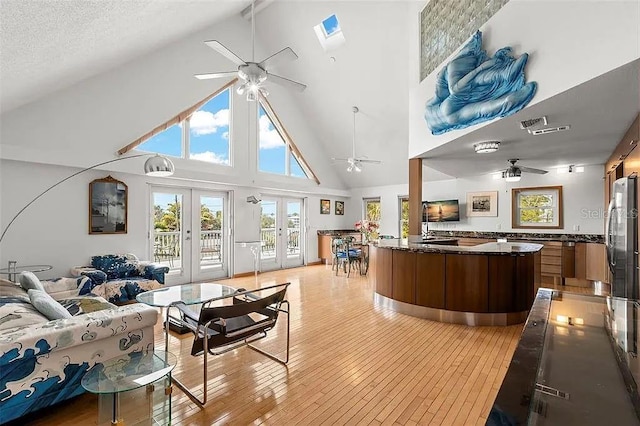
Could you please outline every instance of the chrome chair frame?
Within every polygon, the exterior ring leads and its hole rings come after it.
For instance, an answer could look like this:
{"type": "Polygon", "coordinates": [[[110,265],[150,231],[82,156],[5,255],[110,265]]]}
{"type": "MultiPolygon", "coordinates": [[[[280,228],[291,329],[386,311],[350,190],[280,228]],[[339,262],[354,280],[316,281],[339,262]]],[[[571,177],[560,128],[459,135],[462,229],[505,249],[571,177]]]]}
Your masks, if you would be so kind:
{"type": "MultiPolygon", "coordinates": [[[[264,330],[255,335],[242,340],[236,343],[225,345],[223,349],[219,351],[209,350],[209,338],[210,333],[207,332],[214,323],[220,321],[224,327],[225,323],[224,318],[213,318],[204,324],[200,324],[197,318],[190,316],[190,318],[199,324],[195,327],[181,319],[170,315],[170,307],[176,307],[181,313],[185,314],[184,310],[180,308],[181,302],[176,302],[167,308],[165,324],[169,324],[170,319],[177,320],[186,325],[194,334],[194,341],[199,338],[203,338],[203,398],[201,399],[191,392],[184,384],[174,377],[172,379],[175,384],[194,402],[202,407],[206,404],[208,397],[207,387],[208,377],[208,354],[219,355],[239,348],[243,346],[247,346],[251,349],[264,355],[273,360],[286,366],[289,360],[290,346],[290,304],[285,298],[275,307],[267,307],[277,312],[286,314],[287,319],[286,332],[286,356],[282,358],[259,348],[251,344],[266,337],[268,330],[264,330]],[[283,309],[283,305],[286,305],[286,309],[283,309]]],[[[255,293],[261,291],[275,288],[285,286],[285,291],[290,283],[285,283],[256,289],[240,291],[221,299],[216,299],[216,301],[223,300],[232,297],[244,296],[249,299],[258,300],[263,299],[256,296],[255,293]]],[[[165,325],[165,350],[168,350],[168,327],[165,325]]],[[[272,322],[275,327],[277,318],[272,322]]],[[[203,304],[203,310],[209,302],[203,304]]],[[[261,327],[255,326],[256,329],[261,327]]],[[[233,335],[233,332],[228,335],[233,335]]]]}

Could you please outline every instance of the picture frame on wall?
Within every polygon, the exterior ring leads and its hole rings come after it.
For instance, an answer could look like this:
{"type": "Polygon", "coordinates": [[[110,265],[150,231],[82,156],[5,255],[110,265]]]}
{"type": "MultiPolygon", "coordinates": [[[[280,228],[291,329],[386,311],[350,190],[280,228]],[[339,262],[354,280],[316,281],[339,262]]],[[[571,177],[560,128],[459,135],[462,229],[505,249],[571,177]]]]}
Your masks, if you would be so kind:
{"type": "Polygon", "coordinates": [[[466,196],[467,217],[498,217],[498,191],[486,191],[484,192],[468,192],[466,196]]]}
{"type": "Polygon", "coordinates": [[[320,214],[330,214],[330,208],[331,204],[330,200],[326,199],[321,199],[320,202],[320,214]]]}
{"type": "Polygon", "coordinates": [[[563,199],[562,186],[546,186],[540,187],[512,188],[512,228],[517,229],[563,229],[563,199]]]}
{"type": "Polygon", "coordinates": [[[105,178],[93,180],[89,185],[89,234],[127,234],[127,225],[128,189],[126,184],[109,176],[105,178]]]}
{"type": "Polygon", "coordinates": [[[344,215],[344,202],[342,201],[337,201],[336,199],[335,204],[335,214],[338,215],[344,215]]]}

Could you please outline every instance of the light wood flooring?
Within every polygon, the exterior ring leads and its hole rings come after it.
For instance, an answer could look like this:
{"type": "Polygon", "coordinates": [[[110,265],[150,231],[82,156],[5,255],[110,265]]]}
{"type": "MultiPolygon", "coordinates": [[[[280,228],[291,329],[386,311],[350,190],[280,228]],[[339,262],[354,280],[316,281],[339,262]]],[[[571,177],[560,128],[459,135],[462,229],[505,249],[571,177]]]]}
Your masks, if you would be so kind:
{"type": "MultiPolygon", "coordinates": [[[[291,358],[287,368],[246,347],[217,357],[210,357],[209,374],[209,401],[204,409],[199,408],[174,385],[172,418],[174,425],[247,424],[300,425],[331,424],[368,425],[443,425],[484,424],[518,341],[522,326],[496,327],[471,327],[433,322],[402,315],[372,306],[373,292],[367,277],[336,275],[329,266],[320,265],[261,274],[258,278],[260,286],[289,281],[288,299],[291,303],[291,358]]],[[[31,424],[44,425],[88,425],[97,423],[97,400],[96,395],[86,394],[53,408],[43,410],[31,424]]],[[[170,350],[180,358],[173,375],[202,392],[202,358],[190,356],[191,334],[173,335],[170,339],[170,350]]],[[[280,321],[275,337],[264,341],[264,345],[275,349],[281,344],[285,321],[280,321]]],[[[221,281],[237,287],[255,288],[254,276],[221,281]]],[[[156,347],[162,347],[165,341],[159,325],[156,330],[156,347]]]]}

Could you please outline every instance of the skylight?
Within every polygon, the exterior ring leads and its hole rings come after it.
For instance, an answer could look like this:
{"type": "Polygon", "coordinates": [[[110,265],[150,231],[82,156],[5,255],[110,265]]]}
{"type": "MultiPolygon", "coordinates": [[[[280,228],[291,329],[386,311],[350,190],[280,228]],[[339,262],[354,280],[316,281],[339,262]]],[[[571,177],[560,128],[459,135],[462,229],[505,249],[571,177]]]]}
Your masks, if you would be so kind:
{"type": "Polygon", "coordinates": [[[335,14],[333,14],[327,18],[323,21],[322,22],[322,26],[327,37],[331,36],[335,33],[341,31],[338,20],[335,14]]]}
{"type": "Polygon", "coordinates": [[[319,25],[314,26],[314,30],[319,41],[325,52],[335,49],[343,45],[346,40],[336,14],[333,14],[322,21],[319,25]]]}

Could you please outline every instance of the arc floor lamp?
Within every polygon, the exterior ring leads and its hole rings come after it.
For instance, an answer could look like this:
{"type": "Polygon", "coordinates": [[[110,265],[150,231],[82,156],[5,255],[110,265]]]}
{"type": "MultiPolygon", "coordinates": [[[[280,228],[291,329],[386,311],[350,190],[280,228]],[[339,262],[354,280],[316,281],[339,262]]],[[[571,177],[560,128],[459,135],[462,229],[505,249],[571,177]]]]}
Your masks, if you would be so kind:
{"type": "Polygon", "coordinates": [[[147,176],[164,177],[171,176],[175,170],[175,166],[169,158],[158,154],[144,153],[146,154],[138,154],[130,156],[122,157],[99,163],[83,169],[74,173],[50,186],[38,195],[18,211],[15,215],[9,222],[0,236],[0,243],[3,240],[8,230],[18,217],[28,208],[40,198],[53,189],[70,179],[78,175],[101,166],[112,163],[129,159],[149,156],[144,165],[144,171],[147,176]]]}

